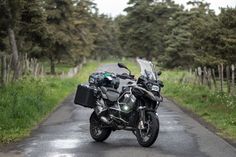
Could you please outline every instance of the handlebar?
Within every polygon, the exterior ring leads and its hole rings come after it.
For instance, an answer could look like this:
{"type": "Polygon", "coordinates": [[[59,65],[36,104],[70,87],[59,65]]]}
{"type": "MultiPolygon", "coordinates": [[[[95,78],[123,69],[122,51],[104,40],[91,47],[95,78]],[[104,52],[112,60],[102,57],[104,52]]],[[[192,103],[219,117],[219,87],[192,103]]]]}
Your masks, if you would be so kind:
{"type": "Polygon", "coordinates": [[[135,76],[134,75],[124,74],[126,73],[120,75],[120,74],[115,75],[118,77],[125,80],[126,79],[135,80],[135,76]]]}

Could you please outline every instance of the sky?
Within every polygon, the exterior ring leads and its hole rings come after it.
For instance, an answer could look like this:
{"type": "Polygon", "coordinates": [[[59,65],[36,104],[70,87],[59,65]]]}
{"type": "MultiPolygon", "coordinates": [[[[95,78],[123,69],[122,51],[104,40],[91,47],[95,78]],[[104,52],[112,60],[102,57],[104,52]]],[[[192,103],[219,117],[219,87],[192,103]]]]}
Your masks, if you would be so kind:
{"type": "MultiPolygon", "coordinates": [[[[95,4],[96,2],[99,9],[100,13],[104,13],[114,17],[120,14],[124,13],[123,10],[123,9],[127,7],[127,2],[130,0],[94,0],[95,4]]],[[[218,15],[219,11],[219,7],[227,7],[227,6],[231,7],[235,7],[236,5],[236,0],[205,0],[206,2],[211,3],[211,9],[214,9],[218,15]]],[[[177,2],[175,3],[184,4],[184,5],[190,0],[174,0],[177,2]]]]}

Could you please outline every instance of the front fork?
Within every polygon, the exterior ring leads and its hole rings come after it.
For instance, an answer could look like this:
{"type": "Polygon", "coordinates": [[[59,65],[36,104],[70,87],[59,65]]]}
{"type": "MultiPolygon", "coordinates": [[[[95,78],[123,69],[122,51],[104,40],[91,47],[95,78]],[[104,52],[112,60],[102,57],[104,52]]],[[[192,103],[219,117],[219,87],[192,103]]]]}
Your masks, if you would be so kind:
{"type": "Polygon", "coordinates": [[[138,108],[139,112],[139,120],[138,129],[141,129],[139,130],[145,129],[145,126],[144,125],[146,121],[146,120],[145,116],[146,117],[145,113],[146,107],[145,106],[141,106],[138,108]]]}
{"type": "MultiPolygon", "coordinates": [[[[146,107],[145,106],[141,106],[137,109],[139,109],[139,120],[138,129],[143,130],[141,129],[145,129],[145,125],[144,125],[146,122],[146,107]]],[[[157,112],[155,112],[156,118],[157,119],[159,119],[159,116],[157,112]]]]}

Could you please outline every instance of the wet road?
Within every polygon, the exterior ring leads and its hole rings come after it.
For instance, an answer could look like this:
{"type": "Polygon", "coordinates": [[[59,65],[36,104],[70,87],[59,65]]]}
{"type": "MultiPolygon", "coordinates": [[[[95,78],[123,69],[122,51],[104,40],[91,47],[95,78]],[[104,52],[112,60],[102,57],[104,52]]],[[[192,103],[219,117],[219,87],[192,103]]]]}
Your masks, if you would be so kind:
{"type": "MultiPolygon", "coordinates": [[[[31,137],[23,141],[12,150],[6,154],[1,155],[6,157],[10,156],[45,157],[127,157],[154,157],[152,156],[161,157],[236,157],[236,149],[214,134],[202,126],[197,122],[184,113],[174,104],[170,100],[165,99],[158,111],[160,116],[160,131],[159,138],[153,146],[149,148],[144,148],[139,145],[135,137],[132,133],[125,131],[119,131],[113,132],[109,138],[103,143],[97,143],[92,140],[89,133],[89,118],[92,110],[74,105],[73,102],[73,95],[66,99],[63,103],[44,123],[40,125],[38,129],[34,131],[31,137]]],[[[112,71],[118,72],[117,67],[113,65],[105,65],[98,70],[112,71]]]]}

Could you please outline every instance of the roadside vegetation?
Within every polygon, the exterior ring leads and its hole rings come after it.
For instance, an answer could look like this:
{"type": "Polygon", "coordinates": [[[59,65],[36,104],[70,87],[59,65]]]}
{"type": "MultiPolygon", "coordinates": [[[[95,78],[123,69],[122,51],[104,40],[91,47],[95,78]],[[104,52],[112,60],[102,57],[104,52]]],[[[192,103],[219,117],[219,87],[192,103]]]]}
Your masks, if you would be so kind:
{"type": "Polygon", "coordinates": [[[15,141],[23,137],[28,136],[33,128],[37,127],[38,123],[42,121],[45,117],[57,107],[59,103],[65,99],[68,95],[75,91],[76,88],[79,83],[87,81],[89,74],[96,70],[100,63],[95,61],[90,61],[82,68],[78,75],[72,78],[67,78],[63,79],[59,77],[46,76],[42,78],[26,77],[20,79],[13,83],[7,85],[3,88],[0,88],[1,97],[0,98],[0,143],[8,143],[12,141],[15,141]]]}
{"type": "MultiPolygon", "coordinates": [[[[196,114],[210,124],[216,128],[218,134],[222,136],[232,140],[236,140],[236,96],[230,95],[225,92],[218,92],[211,90],[206,86],[201,86],[197,84],[189,83],[184,83],[180,80],[184,77],[182,76],[187,76],[191,79],[194,79],[194,76],[190,75],[189,72],[182,70],[163,70],[162,72],[161,79],[164,83],[165,87],[163,89],[162,94],[166,97],[170,98],[182,107],[187,109],[196,114]]],[[[123,61],[129,67],[136,76],[136,77],[140,75],[140,69],[138,64],[133,62],[127,61],[123,61]]]]}
{"type": "Polygon", "coordinates": [[[181,79],[185,72],[185,75],[190,75],[186,71],[176,70],[169,70],[167,71],[163,71],[162,79],[164,82],[165,86],[163,91],[164,95],[173,100],[183,107],[186,108],[201,117],[207,122],[211,124],[219,131],[218,134],[228,138],[236,140],[236,96],[229,95],[228,93],[220,92],[216,92],[211,90],[206,86],[201,86],[196,84],[188,83],[181,83],[181,79]]]}
{"type": "MultiPolygon", "coordinates": [[[[56,74],[60,74],[64,72],[65,73],[67,73],[70,69],[74,67],[74,64],[69,64],[68,61],[66,62],[56,63],[55,66],[55,70],[56,74]]],[[[50,65],[51,64],[46,61],[42,61],[44,62],[41,62],[44,68],[44,72],[47,74],[50,74],[51,72],[50,65]]]]}
{"type": "MultiPolygon", "coordinates": [[[[35,126],[62,100],[75,89],[77,83],[86,80],[89,74],[98,67],[97,62],[87,63],[77,77],[61,79],[58,75],[68,72],[71,67],[82,64],[87,60],[105,60],[109,58],[115,58],[107,62],[117,62],[116,58],[141,57],[157,61],[159,66],[170,69],[182,69],[202,67],[217,69],[221,66],[222,77],[225,71],[223,67],[234,66],[236,59],[236,8],[221,8],[220,13],[216,14],[209,3],[201,0],[194,0],[187,3],[189,10],[171,0],[156,1],[152,0],[129,0],[125,15],[121,15],[113,18],[99,13],[96,3],[92,0],[16,0],[12,1],[6,0],[0,0],[0,7],[0,132],[0,143],[14,141],[30,133],[31,129],[35,126]],[[37,60],[40,64],[36,62],[31,65],[30,60],[37,60]],[[42,72],[42,66],[46,73],[42,72]]],[[[225,93],[212,91],[202,86],[191,84],[183,84],[178,81],[182,76],[183,71],[175,70],[171,71],[164,71],[162,76],[165,84],[164,95],[174,99],[185,107],[196,113],[221,130],[221,133],[236,139],[235,97],[225,93]]],[[[138,65],[131,61],[125,59],[121,61],[126,64],[136,76],[140,74],[138,65]]]]}

